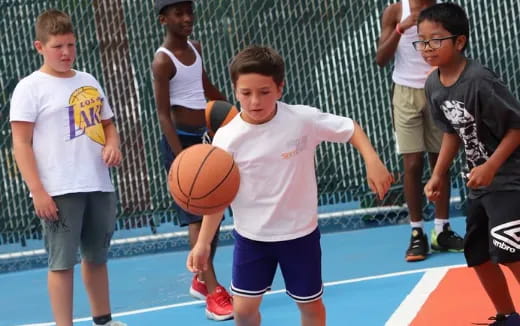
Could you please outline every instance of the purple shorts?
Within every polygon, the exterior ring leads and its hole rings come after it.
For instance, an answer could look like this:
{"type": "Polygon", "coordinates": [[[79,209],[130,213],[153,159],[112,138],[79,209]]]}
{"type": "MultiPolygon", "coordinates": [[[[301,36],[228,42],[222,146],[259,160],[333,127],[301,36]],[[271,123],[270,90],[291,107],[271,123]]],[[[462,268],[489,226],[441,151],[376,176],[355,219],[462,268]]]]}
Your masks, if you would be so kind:
{"type": "Polygon", "coordinates": [[[231,289],[235,295],[249,297],[259,297],[271,289],[277,266],[279,265],[285,282],[287,294],[297,302],[303,303],[310,302],[320,299],[323,293],[323,285],[321,271],[321,256],[320,233],[317,227],[313,232],[303,237],[287,241],[267,242],[250,240],[233,231],[235,241],[233,261],[231,289]]]}

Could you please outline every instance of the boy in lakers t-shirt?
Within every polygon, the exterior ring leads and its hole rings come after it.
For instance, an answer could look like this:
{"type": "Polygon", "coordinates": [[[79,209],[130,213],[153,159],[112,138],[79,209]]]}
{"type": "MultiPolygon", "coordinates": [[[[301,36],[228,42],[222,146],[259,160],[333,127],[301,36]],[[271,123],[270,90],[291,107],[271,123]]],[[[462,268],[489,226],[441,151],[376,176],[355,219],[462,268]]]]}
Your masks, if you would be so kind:
{"type": "Polygon", "coordinates": [[[81,250],[81,261],[83,278],[90,302],[94,325],[123,326],[127,324],[112,321],[109,299],[107,267],[107,252],[114,229],[116,213],[116,200],[115,191],[109,175],[109,167],[120,165],[121,157],[119,136],[112,120],[113,114],[101,87],[95,78],[89,74],[72,69],[76,53],[74,32],[70,16],[60,11],[52,9],[44,12],[37,18],[35,26],[36,35],[35,48],[43,57],[43,64],[39,70],[21,80],[16,87],[11,99],[10,116],[15,157],[19,169],[32,197],[36,215],[41,219],[48,258],[48,287],[52,310],[57,325],[72,326],[73,278],[74,266],[77,262],[77,250],[81,250]]]}

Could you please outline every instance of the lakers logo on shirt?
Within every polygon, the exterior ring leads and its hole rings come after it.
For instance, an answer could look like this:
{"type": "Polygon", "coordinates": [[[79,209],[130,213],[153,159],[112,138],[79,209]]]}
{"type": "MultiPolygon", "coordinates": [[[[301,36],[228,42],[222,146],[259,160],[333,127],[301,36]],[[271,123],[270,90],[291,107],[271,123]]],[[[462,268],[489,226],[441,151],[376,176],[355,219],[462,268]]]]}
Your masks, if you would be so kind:
{"type": "Polygon", "coordinates": [[[99,91],[95,88],[91,86],[86,86],[78,89],[73,92],[69,99],[69,130],[70,140],[85,135],[95,142],[104,145],[105,143],[105,137],[103,127],[101,123],[101,111],[103,104],[103,100],[99,91]]]}

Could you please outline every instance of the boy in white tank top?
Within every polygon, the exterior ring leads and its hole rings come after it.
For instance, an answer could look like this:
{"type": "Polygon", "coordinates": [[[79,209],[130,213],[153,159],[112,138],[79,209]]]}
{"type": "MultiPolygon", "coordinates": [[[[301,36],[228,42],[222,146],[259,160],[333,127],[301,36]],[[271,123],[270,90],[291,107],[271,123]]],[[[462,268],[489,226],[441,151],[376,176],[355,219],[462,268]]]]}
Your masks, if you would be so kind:
{"type": "MultiPolygon", "coordinates": [[[[179,0],[155,0],[155,8],[159,16],[159,22],[167,29],[163,44],[157,51],[152,63],[153,85],[160,126],[163,136],[160,144],[165,169],[168,170],[176,156],[185,148],[195,144],[201,143],[206,130],[205,112],[206,100],[226,100],[216,87],[211,83],[203,67],[201,45],[197,42],[188,40],[193,30],[194,18],[193,1],[179,0]]],[[[196,298],[206,300],[206,314],[208,318],[219,320],[231,319],[233,314],[230,294],[218,282],[211,261],[210,268],[206,271],[194,275],[190,289],[190,294],[196,298]]],[[[194,244],[198,237],[203,216],[197,216],[184,211],[172,202],[177,212],[176,223],[182,226],[188,226],[190,243],[194,244]]],[[[218,233],[212,243],[212,256],[216,251],[218,233]]]]}
{"type": "MultiPolygon", "coordinates": [[[[392,79],[394,83],[392,103],[393,107],[393,119],[396,137],[398,152],[403,155],[404,169],[404,193],[409,212],[412,231],[409,247],[406,251],[405,258],[408,262],[424,260],[429,252],[428,240],[423,230],[422,204],[423,200],[422,189],[422,178],[424,163],[424,153],[427,152],[430,165],[433,169],[437,159],[443,134],[435,125],[426,104],[424,89],[425,82],[431,68],[413,47],[412,42],[418,40],[416,23],[421,10],[433,6],[436,0],[403,0],[397,3],[389,5],[382,14],[381,32],[376,57],[376,63],[382,67],[386,65],[394,58],[394,68],[392,79]]],[[[434,250],[462,252],[463,248],[463,239],[451,230],[448,223],[450,190],[449,174],[444,175],[446,188],[441,199],[435,203],[435,227],[431,233],[431,248],[434,250]]]]}

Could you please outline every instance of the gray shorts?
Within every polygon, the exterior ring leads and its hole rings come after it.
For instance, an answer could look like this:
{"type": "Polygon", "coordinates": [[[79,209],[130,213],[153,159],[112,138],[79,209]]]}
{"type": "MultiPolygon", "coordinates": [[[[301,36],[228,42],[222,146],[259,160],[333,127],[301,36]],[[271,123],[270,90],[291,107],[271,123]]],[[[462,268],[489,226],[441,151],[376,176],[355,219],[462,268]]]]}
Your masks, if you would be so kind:
{"type": "Polygon", "coordinates": [[[42,220],[45,248],[48,254],[48,265],[50,270],[65,270],[73,268],[79,262],[78,247],[82,258],[89,262],[100,264],[106,263],[109,246],[115,228],[116,210],[116,197],[114,192],[87,192],[85,193],[73,193],[53,197],[59,211],[59,219],[55,221],[42,220]]]}

